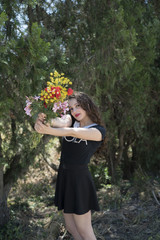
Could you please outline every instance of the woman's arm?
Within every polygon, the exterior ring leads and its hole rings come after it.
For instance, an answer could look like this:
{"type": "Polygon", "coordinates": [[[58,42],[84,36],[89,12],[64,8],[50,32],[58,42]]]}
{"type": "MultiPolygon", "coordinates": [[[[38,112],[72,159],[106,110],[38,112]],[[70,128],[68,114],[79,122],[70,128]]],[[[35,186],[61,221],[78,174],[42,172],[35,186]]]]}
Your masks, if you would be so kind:
{"type": "Polygon", "coordinates": [[[68,127],[60,128],[55,128],[49,127],[45,125],[40,121],[37,121],[35,125],[35,130],[39,133],[43,134],[47,134],[57,136],[70,136],[75,137],[81,139],[87,140],[100,141],[102,140],[102,135],[98,129],[94,128],[88,128],[90,129],[84,128],[72,128],[68,127]]]}
{"type": "Polygon", "coordinates": [[[53,119],[51,119],[51,125],[50,123],[51,127],[53,127],[57,128],[70,127],[72,124],[72,119],[70,115],[68,114],[62,117],[63,118],[57,117],[53,119]]]}
{"type": "MultiPolygon", "coordinates": [[[[72,120],[71,115],[67,114],[62,117],[63,118],[57,117],[53,119],[51,119],[50,123],[45,123],[45,125],[58,128],[69,127],[72,125],[72,120]]],[[[38,118],[36,122],[37,123],[39,119],[43,124],[45,122],[46,116],[44,113],[40,113],[38,116],[38,118]]]]}

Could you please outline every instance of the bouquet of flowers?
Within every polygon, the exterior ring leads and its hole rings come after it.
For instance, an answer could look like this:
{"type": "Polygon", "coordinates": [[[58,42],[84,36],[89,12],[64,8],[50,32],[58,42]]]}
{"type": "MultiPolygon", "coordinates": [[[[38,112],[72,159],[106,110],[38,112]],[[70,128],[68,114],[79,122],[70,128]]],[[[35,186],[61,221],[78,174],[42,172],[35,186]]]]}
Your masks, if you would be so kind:
{"type": "Polygon", "coordinates": [[[66,100],[67,96],[72,95],[73,91],[72,88],[69,87],[72,83],[68,78],[64,77],[64,73],[59,74],[56,70],[54,73],[50,73],[50,81],[47,82],[47,86],[45,89],[41,90],[41,93],[37,96],[26,97],[26,106],[24,109],[26,114],[34,118],[36,118],[38,113],[45,113],[47,117],[48,118],[52,118],[56,116],[64,116],[69,109],[68,106],[68,101],[66,100]]]}

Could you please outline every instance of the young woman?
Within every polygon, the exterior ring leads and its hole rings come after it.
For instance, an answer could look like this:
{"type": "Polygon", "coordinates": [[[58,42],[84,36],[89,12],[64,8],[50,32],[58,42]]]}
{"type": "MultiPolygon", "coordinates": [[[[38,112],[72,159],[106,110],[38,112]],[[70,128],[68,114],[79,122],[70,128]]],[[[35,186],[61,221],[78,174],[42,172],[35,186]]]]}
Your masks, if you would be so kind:
{"type": "Polygon", "coordinates": [[[35,125],[35,130],[39,133],[44,134],[48,134],[56,136],[62,136],[63,138],[62,149],[59,170],[57,180],[55,198],[55,204],[58,208],[58,210],[63,210],[64,217],[67,229],[72,235],[75,240],[96,240],[91,223],[91,210],[99,211],[96,193],[93,181],[90,173],[88,169],[88,164],[92,156],[100,146],[105,136],[105,129],[102,125],[102,122],[99,114],[98,109],[91,99],[85,93],[77,92],[70,96],[68,101],[71,115],[67,115],[65,119],[57,118],[52,121],[51,125],[52,127],[47,126],[42,123],[44,119],[44,115],[41,113],[35,125]]]}

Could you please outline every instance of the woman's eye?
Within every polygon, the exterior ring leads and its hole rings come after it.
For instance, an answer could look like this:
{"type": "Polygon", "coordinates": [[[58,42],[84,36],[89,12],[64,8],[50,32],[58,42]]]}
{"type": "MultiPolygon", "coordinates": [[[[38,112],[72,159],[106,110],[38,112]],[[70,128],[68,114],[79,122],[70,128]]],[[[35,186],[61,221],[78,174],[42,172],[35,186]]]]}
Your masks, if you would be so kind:
{"type": "Polygon", "coordinates": [[[70,111],[74,111],[73,110],[75,107],[75,109],[80,107],[80,105],[78,104],[74,106],[74,108],[71,108],[70,107],[70,111]]]}

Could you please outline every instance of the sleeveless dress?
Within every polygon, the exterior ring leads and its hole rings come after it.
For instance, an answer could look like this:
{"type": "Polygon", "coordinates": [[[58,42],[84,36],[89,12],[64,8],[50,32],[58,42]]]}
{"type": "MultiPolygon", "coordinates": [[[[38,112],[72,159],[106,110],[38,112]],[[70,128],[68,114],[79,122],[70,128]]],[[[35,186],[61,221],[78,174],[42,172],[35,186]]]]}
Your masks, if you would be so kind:
{"type": "MultiPolygon", "coordinates": [[[[80,215],[86,213],[90,210],[99,211],[100,209],[98,204],[95,186],[91,175],[88,168],[88,164],[91,158],[101,144],[103,140],[102,141],[93,141],[80,139],[72,137],[63,137],[62,148],[60,163],[56,185],[55,198],[55,204],[58,208],[58,210],[62,210],[66,213],[72,213],[80,215]]],[[[97,124],[92,124],[84,128],[96,128],[100,131],[102,135],[102,140],[105,136],[105,128],[97,124]]],[[[73,127],[79,127],[76,121],[73,127]]]]}

